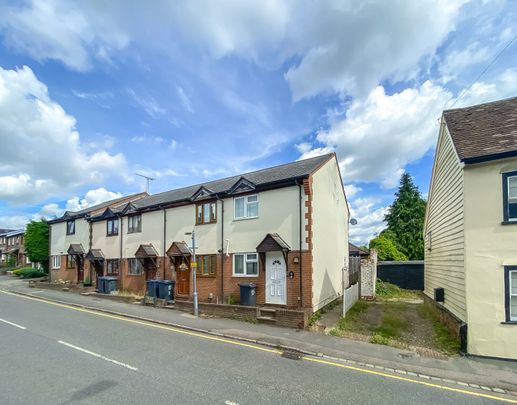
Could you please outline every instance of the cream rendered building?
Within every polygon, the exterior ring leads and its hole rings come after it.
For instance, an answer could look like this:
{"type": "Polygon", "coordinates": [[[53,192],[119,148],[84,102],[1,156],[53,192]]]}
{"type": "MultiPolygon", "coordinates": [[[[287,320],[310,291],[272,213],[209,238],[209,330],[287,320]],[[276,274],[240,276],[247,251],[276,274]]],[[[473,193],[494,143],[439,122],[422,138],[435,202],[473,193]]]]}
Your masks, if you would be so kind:
{"type": "Polygon", "coordinates": [[[146,280],[158,278],[175,280],[175,297],[189,299],[193,292],[192,280],[193,260],[189,233],[195,230],[196,240],[197,283],[199,298],[202,302],[217,303],[239,298],[239,283],[252,282],[257,285],[257,304],[314,311],[342,295],[343,272],[348,256],[348,228],[349,212],[338,164],[335,153],[317,157],[257,171],[152,195],[122,204],[110,205],[83,218],[85,225],[76,221],[77,233],[75,238],[65,237],[67,217],[53,222],[52,227],[51,250],[53,255],[63,254],[74,244],[82,244],[85,267],[93,281],[99,275],[111,275],[117,278],[119,290],[142,292],[146,290],[146,280]]]}
{"type": "Polygon", "coordinates": [[[426,243],[425,256],[425,294],[436,302],[448,319],[448,324],[457,326],[463,338],[463,351],[473,355],[517,359],[517,97],[466,108],[444,111],[437,146],[426,216],[424,235],[426,243]]]}

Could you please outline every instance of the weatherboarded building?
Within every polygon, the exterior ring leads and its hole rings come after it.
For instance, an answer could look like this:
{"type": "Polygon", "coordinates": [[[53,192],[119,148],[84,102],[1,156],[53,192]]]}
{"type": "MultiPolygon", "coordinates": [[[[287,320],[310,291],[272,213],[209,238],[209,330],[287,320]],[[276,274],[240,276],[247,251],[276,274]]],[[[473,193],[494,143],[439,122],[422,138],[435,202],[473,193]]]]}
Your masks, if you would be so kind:
{"type": "Polygon", "coordinates": [[[424,234],[425,240],[425,294],[436,302],[448,320],[449,324],[457,327],[464,339],[463,349],[470,354],[485,356],[517,359],[517,97],[465,108],[444,111],[442,118],[435,158],[427,208],[424,234]]]}
{"type": "Polygon", "coordinates": [[[122,202],[116,201],[78,213],[67,213],[61,218],[52,222],[51,253],[55,269],[52,278],[70,278],[74,283],[86,277],[76,277],[78,262],[93,283],[99,274],[117,277],[118,289],[144,293],[148,279],[171,279],[175,281],[175,297],[189,300],[193,293],[193,270],[196,274],[199,300],[208,303],[226,303],[240,300],[240,283],[251,282],[257,285],[257,305],[315,310],[341,296],[343,271],[348,259],[348,206],[335,153],[309,159],[122,202]],[[196,236],[196,262],[194,266],[191,238],[192,230],[196,236]],[[75,227],[75,238],[65,234],[70,227],[75,227]]]}

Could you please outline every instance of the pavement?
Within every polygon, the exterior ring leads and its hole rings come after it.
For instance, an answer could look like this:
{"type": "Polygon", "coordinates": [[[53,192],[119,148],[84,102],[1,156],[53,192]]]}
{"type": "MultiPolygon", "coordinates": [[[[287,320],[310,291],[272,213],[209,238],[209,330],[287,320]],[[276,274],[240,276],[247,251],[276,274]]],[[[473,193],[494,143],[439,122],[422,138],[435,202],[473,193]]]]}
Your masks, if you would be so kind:
{"type": "MultiPolygon", "coordinates": [[[[1,294],[0,317],[15,323],[25,322],[30,325],[34,322],[65,335],[67,339],[79,345],[97,350],[104,347],[104,339],[113,342],[125,342],[122,346],[115,345],[113,358],[125,358],[129,352],[133,360],[134,351],[149,353],[147,334],[150,338],[156,331],[144,333],[145,337],[135,337],[134,347],[123,347],[134,332],[111,330],[104,325],[108,320],[101,317],[113,316],[121,329],[123,321],[146,324],[148,319],[157,327],[168,328],[212,339],[226,339],[238,347],[257,347],[275,352],[283,348],[293,348],[304,354],[303,358],[313,360],[302,362],[303,366],[288,374],[257,375],[253,370],[264,361],[276,365],[276,360],[251,358],[244,366],[226,357],[220,358],[219,348],[215,349],[205,342],[203,356],[217,357],[220,373],[235,373],[234,368],[243,369],[240,378],[245,380],[253,375],[260,380],[274,375],[278,378],[268,382],[273,387],[281,385],[281,389],[291,393],[288,398],[271,397],[269,401],[306,402],[308,397],[292,392],[290,383],[304,393],[303,378],[309,378],[302,369],[331,364],[340,364],[339,373],[346,373],[346,379],[341,379],[336,383],[343,385],[346,380],[346,393],[356,393],[357,403],[371,403],[365,400],[370,394],[363,392],[360,397],[358,389],[364,385],[347,385],[358,376],[347,375],[354,371],[369,380],[373,376],[378,376],[367,391],[384,384],[388,379],[393,384],[401,382],[396,379],[420,381],[402,389],[405,393],[414,390],[413,385],[436,385],[494,396],[514,395],[517,390],[517,363],[493,360],[458,357],[442,360],[422,357],[415,353],[392,348],[309,332],[219,318],[196,318],[189,314],[177,311],[116,302],[109,300],[60,291],[29,288],[26,282],[6,276],[0,276],[0,290],[17,294],[1,294]],[[85,316],[96,319],[102,326],[82,320],[85,316]],[[24,304],[14,305],[4,303],[5,299],[24,304]],[[22,310],[25,306],[38,308],[36,312],[29,310],[22,310]],[[61,316],[55,312],[68,312],[61,316]],[[36,316],[40,310],[46,312],[36,316]],[[74,308],[76,313],[70,315],[74,308]]],[[[167,355],[175,356],[174,345],[180,345],[182,354],[184,349],[176,340],[185,338],[178,332],[170,333],[154,346],[157,354],[164,350],[167,355]]],[[[339,397],[327,396],[327,391],[317,392],[321,402],[337,402],[339,397]]],[[[175,359],[161,371],[163,375],[174,374],[175,359]]],[[[140,353],[133,363],[141,361],[147,364],[155,362],[155,354],[143,360],[140,353]]],[[[244,398],[244,403],[264,402],[253,396],[244,398]]],[[[239,394],[237,390],[227,401],[238,403],[239,394]]],[[[330,371],[316,370],[318,380],[330,371]]],[[[186,364],[181,363],[183,372],[192,373],[186,364]]],[[[0,323],[0,332],[4,330],[10,324],[0,323]]],[[[390,403],[387,397],[380,397],[381,403],[390,403]]],[[[329,382],[339,378],[330,373],[329,382]]],[[[414,403],[414,397],[407,396],[408,403],[414,403]]],[[[22,352],[29,346],[20,342],[22,352]]],[[[329,388],[328,395],[337,395],[333,390],[329,388]]],[[[382,387],[390,392],[396,393],[391,385],[389,389],[382,387]]],[[[439,403],[447,403],[450,398],[444,398],[439,403]]],[[[124,328],[141,330],[124,324],[124,328]]],[[[468,403],[472,401],[479,397],[471,396],[468,403]]],[[[327,382],[321,380],[322,386],[328,386],[327,382]]],[[[18,333],[11,326],[10,333],[18,333]]],[[[219,381],[216,377],[208,385],[219,381]]],[[[415,397],[425,395],[419,391],[415,397]]],[[[461,396],[454,401],[463,402],[461,396]]],[[[198,398],[202,403],[208,398],[198,398]]],[[[406,403],[397,398],[396,403],[406,403]]],[[[116,388],[106,387],[107,392],[116,388]]],[[[14,347],[19,348],[17,339],[14,347]]],[[[196,339],[186,339],[192,343],[196,339]]],[[[439,395],[446,394],[440,390],[439,395]]],[[[375,388],[371,394],[375,396],[375,388]]]]}

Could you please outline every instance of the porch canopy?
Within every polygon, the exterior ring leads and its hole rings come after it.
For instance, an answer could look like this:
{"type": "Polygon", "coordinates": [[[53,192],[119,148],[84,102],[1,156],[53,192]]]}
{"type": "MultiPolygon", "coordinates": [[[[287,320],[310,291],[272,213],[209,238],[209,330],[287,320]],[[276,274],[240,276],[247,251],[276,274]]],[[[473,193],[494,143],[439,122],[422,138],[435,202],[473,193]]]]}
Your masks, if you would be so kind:
{"type": "Polygon", "coordinates": [[[86,259],[87,259],[91,262],[102,262],[105,258],[105,257],[101,249],[90,249],[90,250],[86,255],[86,259]]]}
{"type": "Polygon", "coordinates": [[[171,245],[167,251],[167,255],[170,257],[187,257],[191,256],[191,252],[186,242],[180,242],[174,241],[171,245]]]}
{"type": "Polygon", "coordinates": [[[276,233],[268,233],[261,243],[257,246],[256,250],[259,254],[263,263],[265,263],[265,253],[270,252],[282,252],[286,265],[286,270],[288,265],[288,259],[287,255],[290,250],[289,245],[276,233]]]}
{"type": "Polygon", "coordinates": [[[268,233],[262,241],[257,247],[256,249],[258,253],[262,253],[276,251],[281,251],[285,253],[291,250],[289,246],[277,233],[268,233]]]}
{"type": "Polygon", "coordinates": [[[152,263],[153,267],[157,268],[157,263],[156,258],[158,257],[158,253],[152,244],[141,244],[135,253],[135,257],[137,258],[141,261],[144,266],[144,268],[148,268],[145,266],[145,262],[148,261],[152,263]]]}
{"type": "Polygon", "coordinates": [[[70,244],[70,245],[67,252],[70,255],[77,256],[81,256],[85,254],[85,251],[82,245],[83,244],[70,244]]]}

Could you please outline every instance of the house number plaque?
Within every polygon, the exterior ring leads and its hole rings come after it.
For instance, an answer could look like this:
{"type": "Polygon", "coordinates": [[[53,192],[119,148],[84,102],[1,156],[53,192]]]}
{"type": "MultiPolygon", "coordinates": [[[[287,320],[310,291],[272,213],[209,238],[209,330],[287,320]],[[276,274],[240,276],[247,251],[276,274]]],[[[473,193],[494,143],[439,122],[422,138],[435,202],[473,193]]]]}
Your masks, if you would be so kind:
{"type": "Polygon", "coordinates": [[[294,279],[294,273],[293,271],[289,271],[288,274],[288,278],[293,279],[294,279]]]}

